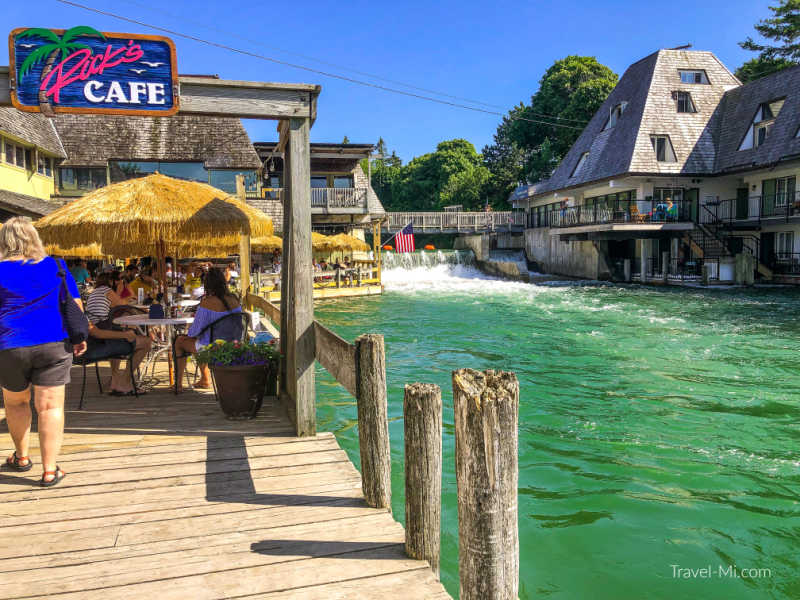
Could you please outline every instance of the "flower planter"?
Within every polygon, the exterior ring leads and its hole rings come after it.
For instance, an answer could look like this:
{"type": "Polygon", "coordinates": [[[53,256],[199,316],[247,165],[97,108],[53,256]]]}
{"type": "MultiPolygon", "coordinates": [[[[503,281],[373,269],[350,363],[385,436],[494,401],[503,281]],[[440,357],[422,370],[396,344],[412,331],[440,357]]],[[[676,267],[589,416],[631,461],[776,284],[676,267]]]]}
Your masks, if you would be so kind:
{"type": "Polygon", "coordinates": [[[262,404],[268,378],[272,370],[272,364],[265,365],[240,365],[234,366],[212,365],[211,369],[216,397],[224,414],[231,419],[251,419],[255,417],[260,409],[262,404]]]}

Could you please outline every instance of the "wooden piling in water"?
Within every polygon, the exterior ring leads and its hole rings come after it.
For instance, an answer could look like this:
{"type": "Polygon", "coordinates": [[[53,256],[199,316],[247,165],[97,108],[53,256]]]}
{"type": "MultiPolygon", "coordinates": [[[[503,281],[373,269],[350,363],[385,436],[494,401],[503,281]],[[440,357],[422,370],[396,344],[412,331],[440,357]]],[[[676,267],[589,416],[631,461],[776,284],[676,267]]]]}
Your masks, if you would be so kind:
{"type": "Polygon", "coordinates": [[[406,552],[409,557],[428,561],[434,573],[439,574],[442,464],[442,409],[441,390],[438,385],[416,383],[404,387],[405,477],[406,552]]]}
{"type": "Polygon", "coordinates": [[[455,425],[457,495],[458,501],[460,600],[514,600],[518,597],[519,581],[519,548],[517,502],[518,478],[518,433],[519,385],[515,374],[509,372],[460,369],[452,375],[455,425]]]}
{"type": "Polygon", "coordinates": [[[356,353],[356,374],[358,423],[363,493],[369,506],[391,509],[391,461],[388,426],[387,390],[386,385],[384,339],[382,335],[366,334],[355,339],[356,353]]]}

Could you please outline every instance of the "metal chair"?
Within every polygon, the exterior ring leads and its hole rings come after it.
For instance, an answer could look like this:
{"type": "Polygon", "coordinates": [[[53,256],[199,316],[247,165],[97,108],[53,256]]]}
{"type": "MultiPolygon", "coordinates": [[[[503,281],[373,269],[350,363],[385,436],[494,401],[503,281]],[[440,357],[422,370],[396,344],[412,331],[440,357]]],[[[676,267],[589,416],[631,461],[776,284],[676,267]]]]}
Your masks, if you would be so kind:
{"type": "Polygon", "coordinates": [[[81,391],[81,395],[78,410],[82,410],[84,401],[86,385],[87,371],[87,365],[94,364],[99,391],[102,395],[103,392],[98,363],[104,360],[127,360],[132,386],[134,391],[134,395],[138,398],[138,390],[136,384],[133,366],[133,356],[135,352],[135,344],[132,344],[132,351],[128,354],[104,355],[91,357],[87,357],[88,352],[84,355],[73,358],[73,365],[83,366],[83,373],[81,391]]]}
{"type": "MultiPolygon", "coordinates": [[[[215,330],[218,331],[221,324],[225,322],[232,322],[238,326],[238,332],[234,339],[227,339],[224,341],[235,341],[246,342],[248,337],[248,329],[250,325],[250,318],[249,314],[244,312],[230,313],[223,316],[208,324],[199,331],[195,337],[199,338],[204,336],[207,331],[210,333],[209,338],[212,342],[219,338],[215,336],[215,330]]],[[[177,362],[178,358],[175,346],[177,335],[172,339],[172,349],[173,367],[175,374],[174,393],[178,395],[178,385],[179,381],[177,376],[178,366],[177,362]]]]}

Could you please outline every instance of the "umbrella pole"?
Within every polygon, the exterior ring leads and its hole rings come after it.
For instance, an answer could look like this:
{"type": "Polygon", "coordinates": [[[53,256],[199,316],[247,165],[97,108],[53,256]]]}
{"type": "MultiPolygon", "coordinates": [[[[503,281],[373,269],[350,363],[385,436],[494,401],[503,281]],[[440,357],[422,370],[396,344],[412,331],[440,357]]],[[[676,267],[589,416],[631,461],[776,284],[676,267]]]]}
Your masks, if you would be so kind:
{"type": "MultiPolygon", "coordinates": [[[[165,243],[163,239],[159,239],[156,245],[157,260],[159,272],[159,289],[165,294],[162,298],[166,298],[166,292],[167,282],[166,280],[165,243]]],[[[169,382],[170,386],[174,386],[174,379],[175,375],[173,371],[173,361],[168,359],[168,364],[169,382]]]]}

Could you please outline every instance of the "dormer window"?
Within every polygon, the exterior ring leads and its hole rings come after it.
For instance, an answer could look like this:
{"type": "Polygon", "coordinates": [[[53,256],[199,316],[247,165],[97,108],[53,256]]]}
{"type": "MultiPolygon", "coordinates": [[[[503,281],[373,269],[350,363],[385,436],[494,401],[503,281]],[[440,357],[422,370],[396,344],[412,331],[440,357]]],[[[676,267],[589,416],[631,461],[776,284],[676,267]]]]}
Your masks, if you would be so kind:
{"type": "Polygon", "coordinates": [[[676,162],[676,157],[669,136],[665,135],[651,135],[651,140],[656,156],[658,162],[676,162]]]}
{"type": "Polygon", "coordinates": [[[615,126],[617,122],[622,115],[627,105],[627,102],[622,102],[614,106],[610,111],[609,118],[605,125],[603,129],[604,131],[609,129],[615,126]]]}
{"type": "Polygon", "coordinates": [[[709,82],[705,70],[679,70],[679,74],[681,82],[687,84],[709,84],[709,82]]]}
{"type": "Polygon", "coordinates": [[[575,177],[580,171],[583,167],[590,152],[584,152],[580,157],[577,163],[570,176],[571,177],[575,177]]]}
{"type": "Polygon", "coordinates": [[[766,142],[772,127],[785,102],[785,98],[780,99],[760,104],[739,148],[740,151],[759,147],[766,142]]]}
{"type": "Polygon", "coordinates": [[[693,113],[697,112],[689,92],[681,91],[673,92],[673,97],[676,101],[678,113],[693,113]]]}

